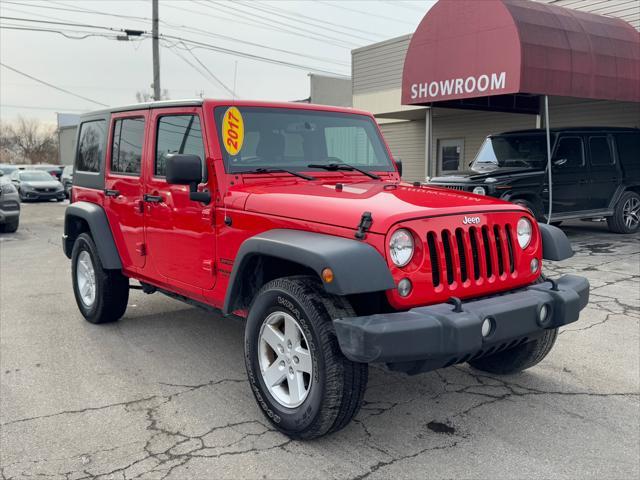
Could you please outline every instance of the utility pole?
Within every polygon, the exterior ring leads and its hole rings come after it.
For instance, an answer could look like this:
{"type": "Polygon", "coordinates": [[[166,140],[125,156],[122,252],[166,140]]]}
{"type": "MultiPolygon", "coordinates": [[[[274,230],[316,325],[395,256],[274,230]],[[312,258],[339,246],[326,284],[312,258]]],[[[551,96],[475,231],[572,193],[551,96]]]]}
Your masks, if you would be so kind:
{"type": "Polygon", "coordinates": [[[161,100],[160,70],[159,53],[159,23],[158,0],[152,0],[152,44],[153,66],[153,78],[154,100],[161,100]]]}

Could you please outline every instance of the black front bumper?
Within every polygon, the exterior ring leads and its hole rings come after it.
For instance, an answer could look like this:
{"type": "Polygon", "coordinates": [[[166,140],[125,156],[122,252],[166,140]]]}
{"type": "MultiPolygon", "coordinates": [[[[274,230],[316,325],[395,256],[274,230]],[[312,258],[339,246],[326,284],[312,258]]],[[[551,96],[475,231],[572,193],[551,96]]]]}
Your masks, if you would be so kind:
{"type": "Polygon", "coordinates": [[[393,369],[416,373],[432,370],[494,353],[535,339],[547,329],[552,329],[577,321],[581,310],[587,305],[589,297],[589,284],[586,278],[567,274],[554,283],[549,281],[519,290],[481,299],[463,302],[461,312],[455,312],[454,306],[447,303],[415,308],[409,311],[333,320],[341,351],[352,361],[367,363],[387,363],[393,369]],[[489,318],[493,328],[487,336],[482,336],[482,323],[489,318]],[[540,319],[540,312],[544,305],[549,312],[544,321],[540,319]]]}

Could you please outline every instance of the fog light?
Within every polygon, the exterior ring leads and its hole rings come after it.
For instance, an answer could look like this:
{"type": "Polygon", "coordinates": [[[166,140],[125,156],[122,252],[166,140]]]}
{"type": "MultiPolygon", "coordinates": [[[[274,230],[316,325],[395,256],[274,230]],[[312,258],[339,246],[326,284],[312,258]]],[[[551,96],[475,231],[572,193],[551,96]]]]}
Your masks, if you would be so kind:
{"type": "Polygon", "coordinates": [[[484,338],[488,337],[493,331],[494,329],[494,321],[492,318],[488,317],[483,320],[483,322],[481,326],[481,333],[484,338]]]}
{"type": "Polygon", "coordinates": [[[538,318],[540,325],[542,325],[546,323],[548,319],[550,310],[547,304],[543,304],[540,309],[538,313],[538,318]]]}
{"type": "Polygon", "coordinates": [[[398,292],[401,297],[405,297],[409,295],[412,289],[412,284],[410,280],[406,278],[404,278],[399,281],[397,288],[398,292]]]}
{"type": "Polygon", "coordinates": [[[486,192],[485,188],[481,186],[478,186],[473,189],[473,193],[479,195],[485,195],[486,193],[486,192]]]}
{"type": "Polygon", "coordinates": [[[539,261],[535,258],[533,260],[532,258],[530,265],[530,269],[531,273],[536,273],[538,270],[539,265],[539,261]]]}

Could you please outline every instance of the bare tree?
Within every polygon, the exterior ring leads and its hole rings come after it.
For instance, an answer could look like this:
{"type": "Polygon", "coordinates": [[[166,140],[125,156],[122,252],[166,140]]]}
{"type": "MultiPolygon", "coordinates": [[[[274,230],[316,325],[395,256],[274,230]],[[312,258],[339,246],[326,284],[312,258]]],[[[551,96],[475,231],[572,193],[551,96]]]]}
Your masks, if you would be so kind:
{"type": "Polygon", "coordinates": [[[4,124],[0,126],[0,152],[4,161],[31,163],[31,164],[42,163],[57,163],[58,141],[56,132],[54,127],[45,125],[34,119],[26,119],[20,116],[13,124],[4,124]]]}

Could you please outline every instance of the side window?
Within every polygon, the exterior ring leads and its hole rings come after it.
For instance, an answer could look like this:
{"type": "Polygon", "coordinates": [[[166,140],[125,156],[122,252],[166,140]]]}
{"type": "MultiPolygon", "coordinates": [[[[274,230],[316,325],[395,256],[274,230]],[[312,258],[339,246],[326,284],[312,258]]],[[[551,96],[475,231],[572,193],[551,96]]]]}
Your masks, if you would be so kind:
{"type": "Polygon", "coordinates": [[[640,169],[640,162],[638,161],[638,157],[640,150],[640,133],[624,133],[616,135],[616,140],[618,157],[623,167],[630,169],[640,169]]]}
{"type": "Polygon", "coordinates": [[[111,172],[118,173],[140,175],[142,152],[144,140],[145,122],[143,118],[126,118],[124,119],[117,119],[114,124],[114,130],[111,157],[111,172]]]}
{"type": "Polygon", "coordinates": [[[166,176],[166,158],[168,154],[177,153],[198,155],[204,162],[205,156],[200,121],[198,115],[175,115],[171,116],[164,116],[159,119],[158,124],[156,147],[156,155],[154,165],[154,175],[161,177],[166,176]]]}
{"type": "Polygon", "coordinates": [[[590,161],[591,165],[596,166],[612,165],[614,163],[607,137],[603,136],[597,137],[590,137],[589,141],[590,155],[590,161]]]}
{"type": "Polygon", "coordinates": [[[106,120],[89,121],[81,124],[77,151],[76,166],[76,170],[87,172],[99,172],[101,163],[103,156],[103,152],[106,134],[106,120]]]}
{"type": "Polygon", "coordinates": [[[582,138],[578,137],[564,137],[559,139],[553,160],[554,164],[563,168],[575,168],[584,166],[584,155],[582,138]]]}
{"type": "Polygon", "coordinates": [[[328,127],[324,129],[326,141],[327,156],[336,158],[341,162],[356,165],[368,165],[377,163],[377,157],[366,131],[360,127],[328,127]]]}

